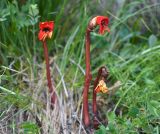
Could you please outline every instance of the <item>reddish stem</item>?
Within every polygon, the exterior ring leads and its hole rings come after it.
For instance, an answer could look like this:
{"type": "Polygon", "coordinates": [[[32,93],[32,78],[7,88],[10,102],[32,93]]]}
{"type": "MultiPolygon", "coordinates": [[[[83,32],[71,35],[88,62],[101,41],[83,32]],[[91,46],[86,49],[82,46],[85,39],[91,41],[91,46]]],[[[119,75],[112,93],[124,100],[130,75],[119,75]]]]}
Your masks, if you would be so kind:
{"type": "Polygon", "coordinates": [[[43,41],[44,54],[46,62],[46,74],[48,83],[49,93],[51,93],[51,104],[55,104],[56,96],[55,90],[54,90],[51,79],[50,70],[49,61],[48,50],[47,46],[46,41],[43,41]]]}
{"type": "MultiPolygon", "coordinates": [[[[105,30],[104,28],[104,24],[102,24],[102,18],[103,19],[105,18],[101,16],[97,16],[97,17],[92,18],[90,21],[86,30],[85,43],[85,59],[86,69],[85,80],[83,92],[83,121],[85,126],[88,127],[90,124],[89,112],[88,103],[88,94],[89,90],[90,82],[92,78],[90,66],[90,32],[98,25],[100,25],[101,30],[105,30]],[[99,22],[100,20],[101,22],[99,22]]],[[[108,21],[107,19],[107,24],[105,25],[108,25],[108,21]]]]}
{"type": "Polygon", "coordinates": [[[98,74],[94,82],[93,93],[93,97],[92,108],[94,116],[93,118],[93,122],[94,128],[96,128],[97,129],[99,124],[97,120],[98,119],[97,116],[98,118],[97,111],[97,106],[96,97],[97,93],[96,93],[95,89],[97,86],[99,82],[99,81],[103,79],[104,80],[107,78],[108,74],[107,68],[103,66],[103,67],[100,68],[98,72],[98,74]]]}
{"type": "Polygon", "coordinates": [[[91,77],[90,66],[90,31],[87,27],[86,33],[85,48],[85,57],[86,69],[85,82],[83,92],[83,121],[85,126],[88,127],[90,124],[89,112],[88,103],[88,96],[89,88],[91,79],[92,75],[91,77]]]}
{"type": "Polygon", "coordinates": [[[95,81],[94,82],[93,92],[93,96],[92,109],[95,117],[96,114],[97,116],[97,109],[96,96],[97,93],[96,93],[95,89],[97,86],[100,79],[100,76],[99,73],[95,81]]]}

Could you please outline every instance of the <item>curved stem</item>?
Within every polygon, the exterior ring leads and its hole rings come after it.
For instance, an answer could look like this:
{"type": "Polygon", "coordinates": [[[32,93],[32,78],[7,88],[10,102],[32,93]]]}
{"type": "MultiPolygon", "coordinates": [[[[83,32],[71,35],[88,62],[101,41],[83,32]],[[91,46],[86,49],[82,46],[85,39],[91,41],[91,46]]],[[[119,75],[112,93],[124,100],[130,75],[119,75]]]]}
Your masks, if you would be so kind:
{"type": "Polygon", "coordinates": [[[94,29],[96,25],[95,22],[95,18],[94,18],[92,19],[91,19],[86,30],[85,41],[85,59],[86,69],[85,80],[83,92],[83,121],[85,126],[88,127],[89,127],[90,123],[89,113],[88,100],[88,94],[89,90],[90,82],[92,78],[90,66],[90,32],[94,29]]]}
{"type": "MultiPolygon", "coordinates": [[[[103,16],[99,16],[92,18],[89,22],[88,26],[86,30],[85,43],[85,57],[86,69],[85,80],[83,92],[83,121],[85,126],[88,127],[90,124],[89,112],[88,103],[88,94],[89,90],[90,82],[92,78],[90,66],[90,33],[98,24],[100,27],[100,34],[103,34],[107,27],[108,23],[108,18],[103,16]],[[104,21],[105,23],[105,24],[103,23],[104,21]]],[[[93,101],[93,108],[96,113],[96,93],[93,93],[94,100],[93,101]]],[[[97,85],[96,83],[95,85],[97,85]]]]}
{"type": "Polygon", "coordinates": [[[43,41],[44,55],[46,63],[46,74],[48,83],[49,93],[53,94],[51,96],[51,104],[55,104],[56,96],[52,83],[51,79],[50,70],[49,61],[48,50],[47,46],[46,41],[43,41]]]}
{"type": "Polygon", "coordinates": [[[88,101],[88,94],[89,90],[90,82],[92,78],[90,66],[90,32],[96,27],[98,23],[97,22],[97,17],[95,17],[91,19],[86,30],[85,41],[85,59],[86,69],[85,80],[83,92],[83,121],[85,126],[88,127],[90,124],[89,114],[88,101]]]}

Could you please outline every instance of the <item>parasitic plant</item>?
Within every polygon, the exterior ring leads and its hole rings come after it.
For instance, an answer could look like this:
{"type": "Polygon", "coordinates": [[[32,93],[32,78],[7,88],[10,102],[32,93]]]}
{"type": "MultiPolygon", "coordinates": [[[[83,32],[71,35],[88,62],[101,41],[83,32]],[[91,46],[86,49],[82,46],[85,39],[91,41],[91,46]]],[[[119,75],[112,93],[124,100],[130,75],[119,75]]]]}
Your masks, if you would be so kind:
{"type": "Polygon", "coordinates": [[[92,108],[94,116],[93,118],[93,122],[94,128],[98,128],[99,122],[98,122],[97,107],[96,97],[97,93],[101,92],[104,93],[108,93],[108,89],[105,83],[105,79],[107,79],[109,73],[108,72],[107,68],[103,66],[104,67],[102,67],[98,70],[98,74],[94,82],[93,93],[93,97],[92,108]]]}
{"type": "Polygon", "coordinates": [[[47,37],[48,38],[50,39],[52,36],[53,31],[54,27],[54,22],[52,21],[48,21],[50,22],[40,22],[39,26],[40,30],[38,35],[38,39],[43,43],[44,55],[46,63],[46,73],[48,84],[49,92],[51,95],[51,104],[55,104],[56,99],[56,95],[54,87],[53,87],[51,78],[50,69],[49,61],[48,50],[46,42],[47,37]]]}
{"type": "Polygon", "coordinates": [[[108,17],[102,16],[97,16],[90,20],[90,21],[86,30],[85,41],[85,61],[86,67],[85,80],[83,92],[83,121],[85,126],[88,127],[90,124],[89,112],[88,103],[88,94],[89,90],[90,82],[92,78],[90,66],[90,33],[94,30],[96,26],[99,26],[99,34],[104,34],[104,33],[107,29],[108,33],[110,31],[108,27],[108,23],[109,21],[108,17]]]}

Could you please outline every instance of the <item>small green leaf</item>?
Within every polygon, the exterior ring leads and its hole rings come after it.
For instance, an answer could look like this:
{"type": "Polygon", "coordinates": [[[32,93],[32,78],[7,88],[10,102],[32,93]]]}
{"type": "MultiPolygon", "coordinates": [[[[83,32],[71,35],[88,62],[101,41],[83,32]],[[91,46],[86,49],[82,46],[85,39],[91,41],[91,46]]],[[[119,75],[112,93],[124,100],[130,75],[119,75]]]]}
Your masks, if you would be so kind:
{"type": "Polygon", "coordinates": [[[157,42],[157,37],[156,36],[152,34],[152,36],[151,34],[148,40],[149,45],[150,47],[154,46],[157,42]]]}
{"type": "Polygon", "coordinates": [[[114,122],[114,121],[116,117],[115,113],[113,112],[109,112],[107,115],[108,121],[110,122],[114,122]]]}
{"type": "Polygon", "coordinates": [[[106,134],[107,132],[106,128],[104,127],[106,126],[101,125],[98,130],[96,130],[95,134],[106,134]]]}
{"type": "Polygon", "coordinates": [[[34,134],[38,133],[39,129],[37,125],[35,123],[29,122],[24,122],[20,125],[21,129],[23,129],[24,134],[34,134]]]}
{"type": "Polygon", "coordinates": [[[129,110],[129,116],[134,117],[136,117],[138,115],[139,111],[139,109],[135,107],[131,107],[129,110]]]}
{"type": "Polygon", "coordinates": [[[29,13],[30,15],[35,17],[36,16],[39,14],[39,10],[38,9],[37,4],[31,4],[29,8],[29,13]]]}
{"type": "Polygon", "coordinates": [[[152,101],[153,102],[149,102],[147,106],[148,108],[149,113],[154,116],[159,117],[160,117],[160,111],[157,106],[157,103],[156,103],[152,101]],[[156,106],[155,107],[155,105],[156,105],[156,106]]]}

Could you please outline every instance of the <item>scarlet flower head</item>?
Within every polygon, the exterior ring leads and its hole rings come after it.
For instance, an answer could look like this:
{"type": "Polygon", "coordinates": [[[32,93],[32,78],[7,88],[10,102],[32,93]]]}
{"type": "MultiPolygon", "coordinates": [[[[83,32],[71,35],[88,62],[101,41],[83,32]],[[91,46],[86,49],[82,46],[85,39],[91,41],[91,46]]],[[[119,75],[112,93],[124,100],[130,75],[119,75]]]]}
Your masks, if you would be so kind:
{"type": "Polygon", "coordinates": [[[109,20],[108,17],[102,16],[97,16],[96,19],[96,24],[99,25],[99,34],[104,34],[105,30],[106,31],[110,32],[110,29],[108,27],[109,20]]]}
{"type": "Polygon", "coordinates": [[[99,25],[99,34],[104,34],[105,30],[106,31],[110,32],[110,30],[108,26],[109,21],[108,17],[104,16],[98,16],[94,17],[91,21],[90,24],[94,27],[98,25],[99,25]]]}
{"type": "Polygon", "coordinates": [[[50,22],[40,22],[39,26],[40,30],[38,35],[38,39],[41,41],[45,41],[46,38],[51,38],[52,37],[52,33],[54,28],[54,22],[52,21],[48,21],[50,22]]]}
{"type": "Polygon", "coordinates": [[[105,80],[100,80],[96,88],[95,89],[95,90],[98,94],[99,92],[106,93],[108,92],[108,89],[105,82],[103,81],[105,80]]]}

